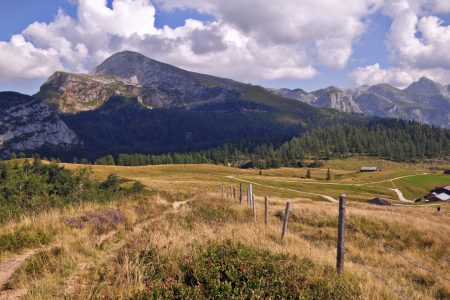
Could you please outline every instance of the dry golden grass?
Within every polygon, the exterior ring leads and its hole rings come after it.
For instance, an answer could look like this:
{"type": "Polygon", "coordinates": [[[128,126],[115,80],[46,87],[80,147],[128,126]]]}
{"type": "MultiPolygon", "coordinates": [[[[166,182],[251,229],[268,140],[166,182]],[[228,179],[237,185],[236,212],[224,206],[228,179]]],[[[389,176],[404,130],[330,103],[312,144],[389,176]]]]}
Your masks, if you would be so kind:
{"type": "MultiPolygon", "coordinates": [[[[149,266],[143,266],[128,258],[130,253],[148,250],[156,248],[160,257],[168,258],[175,266],[178,258],[185,256],[194,257],[199,254],[195,246],[201,244],[206,245],[214,241],[220,243],[226,240],[276,252],[310,258],[318,266],[335,266],[336,252],[334,248],[323,246],[288,233],[285,241],[280,240],[281,230],[274,226],[265,227],[262,221],[253,222],[249,208],[245,204],[239,205],[234,201],[225,200],[215,195],[200,195],[192,199],[188,209],[178,214],[170,214],[154,223],[149,228],[129,240],[128,245],[117,256],[101,268],[94,270],[91,278],[86,278],[87,289],[75,298],[82,299],[100,295],[108,297],[125,298],[131,297],[136,290],[145,289],[145,273],[149,266]],[[197,223],[193,229],[187,228],[182,215],[189,214],[190,210],[203,205],[218,209],[226,205],[239,215],[238,221],[212,224],[204,222],[197,223]]],[[[363,230],[369,232],[378,232],[381,241],[396,245],[402,253],[416,263],[432,269],[450,278],[450,257],[447,250],[450,239],[446,233],[450,228],[450,215],[448,211],[444,214],[437,215],[432,209],[416,210],[412,208],[384,208],[355,204],[348,207],[348,220],[355,223],[363,230]],[[409,243],[405,243],[401,236],[410,237],[409,243]],[[390,241],[385,239],[392,234],[396,237],[390,241]],[[426,248],[419,243],[424,242],[428,243],[426,248]],[[430,227],[430,217],[435,219],[430,227]]],[[[450,295],[450,284],[441,278],[412,266],[406,260],[366,238],[347,229],[346,247],[351,253],[410,299],[437,299],[450,295]]],[[[395,299],[399,296],[372,274],[346,256],[345,270],[342,280],[349,288],[359,290],[362,299],[395,299]]],[[[336,231],[333,227],[308,221],[291,214],[288,227],[305,235],[311,235],[318,238],[318,231],[323,240],[332,243],[336,241],[336,231]]],[[[337,207],[333,204],[304,201],[292,206],[291,211],[337,217],[337,207]]],[[[283,223],[276,213],[271,213],[271,222],[283,223]]],[[[309,274],[313,280],[321,280],[314,268],[309,274]]],[[[277,204],[282,199],[273,199],[277,204]]],[[[262,214],[260,206],[257,213],[262,214]]],[[[279,203],[278,208],[285,207],[279,203]]]]}
{"type": "MultiPolygon", "coordinates": [[[[64,295],[68,280],[81,262],[93,266],[86,274],[80,275],[80,281],[86,287],[76,286],[77,292],[65,297],[76,299],[84,299],[105,297],[123,299],[132,297],[137,291],[147,289],[146,274],[152,265],[142,265],[130,258],[137,253],[156,248],[161,259],[165,259],[177,271],[180,257],[187,256],[195,258],[201,254],[197,245],[207,245],[214,242],[221,243],[227,240],[250,247],[309,258],[317,266],[308,272],[310,282],[323,280],[320,269],[326,266],[335,267],[336,250],[288,233],[285,241],[280,241],[281,231],[277,226],[265,227],[261,219],[254,223],[243,192],[244,204],[238,205],[237,200],[225,199],[210,191],[217,191],[223,184],[227,193],[230,186],[238,188],[239,184],[238,178],[269,180],[283,180],[304,182],[305,169],[280,169],[263,171],[263,176],[258,175],[259,170],[244,170],[208,165],[171,165],[138,167],[93,166],[94,176],[99,179],[104,179],[111,173],[143,182],[148,188],[173,193],[199,193],[178,209],[173,209],[173,200],[163,193],[142,199],[129,199],[120,203],[100,204],[86,204],[79,207],[70,207],[60,211],[50,211],[34,217],[24,217],[18,221],[11,222],[0,228],[0,235],[24,229],[34,232],[39,230],[51,232],[53,236],[50,245],[63,250],[60,254],[52,256],[55,261],[56,271],[48,270],[39,276],[33,276],[25,272],[26,264],[14,276],[10,282],[12,288],[29,290],[25,299],[44,299],[64,295]],[[78,216],[88,211],[96,211],[108,208],[117,209],[126,215],[128,222],[117,227],[117,234],[99,244],[100,236],[93,231],[68,227],[61,221],[62,217],[78,216]],[[233,218],[210,223],[199,220],[189,223],[189,215],[202,207],[206,207],[220,211],[224,208],[233,212],[233,218]],[[146,206],[155,212],[148,220],[140,218],[136,208],[146,206]]],[[[435,206],[425,207],[379,207],[355,201],[347,201],[347,220],[374,237],[398,250],[414,262],[450,278],[450,236],[450,205],[443,205],[439,214],[435,206]]],[[[346,232],[346,249],[410,299],[444,299],[450,296],[449,282],[413,266],[400,256],[348,228],[346,232]]],[[[257,203],[262,203],[267,194],[271,207],[283,210],[287,200],[291,201],[291,211],[337,218],[338,210],[337,204],[321,201],[318,197],[255,185],[253,189],[257,203]]],[[[398,295],[360,265],[346,257],[345,271],[341,281],[349,291],[357,291],[361,299],[398,299],[398,295]]],[[[288,228],[301,234],[325,241],[331,244],[336,244],[337,229],[334,221],[301,216],[290,213],[288,228]]],[[[346,182],[361,175],[350,170],[340,169],[337,161],[334,166],[329,163],[333,174],[342,174],[341,178],[332,182],[346,182]]],[[[387,176],[396,176],[401,172],[408,174],[422,173],[427,168],[413,166],[407,170],[401,170],[403,165],[398,164],[387,176]]],[[[284,213],[280,211],[270,210],[270,221],[281,226],[284,213]]],[[[313,170],[313,180],[322,181],[327,173],[325,169],[313,170]]],[[[336,199],[340,190],[327,187],[336,199]]],[[[1,260],[11,257],[13,253],[3,252],[1,260]]],[[[257,205],[258,216],[263,216],[263,206],[257,205]]],[[[325,194],[328,189],[318,186],[317,191],[325,194]]],[[[64,164],[69,170],[80,165],[64,164]]],[[[369,197],[373,190],[367,189],[362,191],[369,197]]],[[[380,185],[379,190],[390,188],[380,185]]]]}

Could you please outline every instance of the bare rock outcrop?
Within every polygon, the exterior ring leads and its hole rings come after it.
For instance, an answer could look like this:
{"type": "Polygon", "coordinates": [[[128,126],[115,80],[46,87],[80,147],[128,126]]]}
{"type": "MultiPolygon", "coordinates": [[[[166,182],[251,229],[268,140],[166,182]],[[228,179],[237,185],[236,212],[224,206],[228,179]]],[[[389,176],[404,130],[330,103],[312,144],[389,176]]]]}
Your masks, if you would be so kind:
{"type": "Polygon", "coordinates": [[[63,149],[68,148],[80,143],[80,141],[75,133],[67,127],[56,112],[50,106],[35,98],[17,93],[11,92],[1,92],[0,97],[0,152],[2,156],[6,156],[13,152],[19,151],[36,150],[44,146],[63,149]]]}

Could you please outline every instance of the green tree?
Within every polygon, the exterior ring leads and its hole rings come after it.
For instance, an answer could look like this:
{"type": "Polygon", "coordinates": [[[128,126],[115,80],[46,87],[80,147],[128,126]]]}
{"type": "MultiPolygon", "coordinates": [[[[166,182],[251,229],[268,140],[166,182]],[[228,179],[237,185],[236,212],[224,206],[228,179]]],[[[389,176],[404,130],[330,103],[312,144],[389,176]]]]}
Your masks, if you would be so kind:
{"type": "Polygon", "coordinates": [[[4,166],[3,170],[2,171],[2,178],[6,180],[9,180],[7,179],[11,178],[12,174],[12,169],[10,163],[6,163],[4,166]]]}
{"type": "Polygon", "coordinates": [[[33,165],[37,170],[40,174],[40,172],[42,165],[42,161],[39,154],[35,153],[37,154],[34,154],[33,159],[34,157],[33,165]]]}
{"type": "Polygon", "coordinates": [[[311,178],[310,170],[308,169],[307,168],[306,178],[311,178]]]}
{"type": "Polygon", "coordinates": [[[114,173],[110,173],[112,174],[109,174],[106,180],[101,183],[100,188],[110,190],[115,192],[119,190],[120,181],[118,175],[114,173]]]}
{"type": "Polygon", "coordinates": [[[328,168],[326,180],[331,180],[331,176],[330,169],[328,168]]]}
{"type": "Polygon", "coordinates": [[[25,173],[26,177],[26,179],[28,178],[28,174],[30,169],[31,169],[31,165],[28,160],[29,159],[25,159],[23,166],[23,169],[25,173]]]}
{"type": "Polygon", "coordinates": [[[24,152],[20,152],[18,156],[20,157],[18,158],[25,158],[26,157],[24,152]]]}
{"type": "Polygon", "coordinates": [[[113,159],[112,155],[108,155],[106,158],[106,164],[109,165],[115,165],[114,158],[113,159]]]}
{"type": "Polygon", "coordinates": [[[11,160],[13,160],[17,158],[17,155],[15,153],[11,153],[10,156],[11,160]]]}

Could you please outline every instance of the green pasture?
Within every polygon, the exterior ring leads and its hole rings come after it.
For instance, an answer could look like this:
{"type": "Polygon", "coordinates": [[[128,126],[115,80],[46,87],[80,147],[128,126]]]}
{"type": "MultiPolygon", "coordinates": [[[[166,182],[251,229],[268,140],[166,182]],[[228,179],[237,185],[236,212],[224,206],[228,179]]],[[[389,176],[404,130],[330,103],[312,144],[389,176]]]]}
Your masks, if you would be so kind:
{"type": "Polygon", "coordinates": [[[423,196],[429,193],[429,191],[439,186],[450,185],[450,175],[446,175],[441,172],[437,173],[399,179],[394,181],[395,186],[402,191],[403,195],[408,199],[414,200],[423,196]]]}

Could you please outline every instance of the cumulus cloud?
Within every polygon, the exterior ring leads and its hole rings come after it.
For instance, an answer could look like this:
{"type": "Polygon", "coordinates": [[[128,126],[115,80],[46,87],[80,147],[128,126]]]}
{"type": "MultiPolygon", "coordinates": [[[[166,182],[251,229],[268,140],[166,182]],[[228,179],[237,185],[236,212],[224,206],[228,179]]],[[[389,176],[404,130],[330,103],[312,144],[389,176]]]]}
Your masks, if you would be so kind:
{"type": "Polygon", "coordinates": [[[30,25],[19,35],[15,36],[8,42],[0,42],[0,66],[8,66],[0,70],[0,82],[15,79],[45,77],[58,70],[85,73],[116,52],[124,50],[137,51],[149,57],[193,71],[207,73],[248,82],[275,79],[303,79],[315,77],[318,73],[314,66],[320,65],[339,70],[346,67],[353,52],[352,45],[365,31],[368,24],[364,19],[382,7],[383,0],[286,0],[281,4],[266,0],[210,0],[162,0],[153,2],[162,10],[191,8],[215,16],[216,22],[203,23],[197,20],[188,19],[182,27],[157,29],[154,25],[156,9],[149,0],[113,0],[111,9],[107,7],[107,0],[69,0],[78,7],[77,18],[68,17],[61,9],[54,21],[48,24],[36,22],[30,25]]]}
{"type": "Polygon", "coordinates": [[[392,18],[392,25],[386,36],[385,44],[390,53],[390,59],[394,66],[384,70],[377,64],[353,70],[349,75],[357,84],[372,84],[378,81],[401,87],[407,86],[421,77],[426,76],[443,84],[450,84],[450,45],[450,26],[446,26],[442,20],[431,14],[436,13],[450,13],[450,2],[446,0],[388,0],[382,8],[382,12],[392,18]]]}

